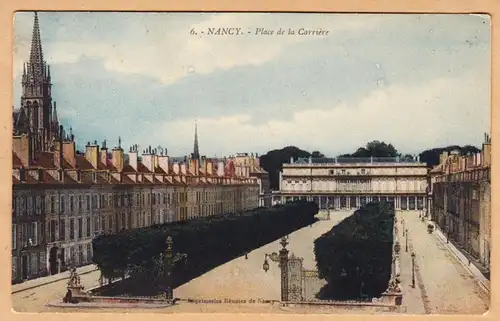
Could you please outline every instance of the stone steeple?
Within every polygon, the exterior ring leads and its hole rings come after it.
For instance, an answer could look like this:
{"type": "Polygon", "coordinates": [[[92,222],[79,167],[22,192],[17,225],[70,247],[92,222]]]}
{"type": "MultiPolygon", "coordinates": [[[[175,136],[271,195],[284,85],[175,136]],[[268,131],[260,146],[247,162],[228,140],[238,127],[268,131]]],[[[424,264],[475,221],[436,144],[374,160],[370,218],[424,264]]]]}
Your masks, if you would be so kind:
{"type": "Polygon", "coordinates": [[[43,58],[43,53],[40,34],[39,22],[37,12],[34,12],[34,19],[32,36],[30,58],[29,62],[30,68],[31,76],[33,76],[35,81],[43,80],[45,73],[45,64],[43,58]]]}
{"type": "Polygon", "coordinates": [[[197,128],[197,124],[195,121],[195,127],[194,142],[194,146],[192,155],[192,159],[199,159],[200,157],[199,150],[198,139],[197,128]]]}
{"type": "Polygon", "coordinates": [[[40,31],[39,21],[37,11],[34,15],[30,57],[28,62],[23,65],[21,106],[18,114],[24,117],[18,117],[17,121],[14,127],[14,134],[30,133],[33,138],[36,151],[49,151],[54,139],[59,136],[58,124],[53,123],[50,70],[43,58],[43,52],[40,31]]]}

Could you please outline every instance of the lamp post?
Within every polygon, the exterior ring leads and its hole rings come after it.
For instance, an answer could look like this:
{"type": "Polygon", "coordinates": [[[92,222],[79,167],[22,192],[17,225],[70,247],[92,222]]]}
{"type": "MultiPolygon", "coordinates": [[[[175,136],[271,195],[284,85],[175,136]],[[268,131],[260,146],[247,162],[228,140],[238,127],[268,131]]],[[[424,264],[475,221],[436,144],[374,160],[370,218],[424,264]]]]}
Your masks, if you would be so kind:
{"type": "Polygon", "coordinates": [[[415,288],[415,254],[413,251],[411,255],[412,261],[412,287],[415,288]]]}
{"type": "Polygon", "coordinates": [[[288,244],[288,235],[281,238],[280,244],[282,245],[282,249],[280,249],[279,254],[275,252],[269,254],[265,253],[265,259],[263,265],[263,269],[266,273],[269,269],[269,265],[268,258],[275,262],[279,262],[279,266],[281,271],[281,301],[284,302],[288,301],[288,256],[289,250],[285,248],[288,244]]]}
{"type": "Polygon", "coordinates": [[[406,245],[405,243],[406,250],[404,251],[408,252],[408,231],[406,228],[405,233],[406,245]]]}

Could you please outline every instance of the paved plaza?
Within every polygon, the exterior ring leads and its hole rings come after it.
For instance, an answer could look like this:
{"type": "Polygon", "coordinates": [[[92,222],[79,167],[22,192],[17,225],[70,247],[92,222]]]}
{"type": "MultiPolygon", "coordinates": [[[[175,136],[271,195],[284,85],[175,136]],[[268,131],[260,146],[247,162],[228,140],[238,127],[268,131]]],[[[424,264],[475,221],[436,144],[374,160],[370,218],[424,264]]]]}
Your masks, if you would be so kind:
{"type": "MultiPolygon", "coordinates": [[[[481,314],[487,310],[489,302],[488,295],[479,287],[474,279],[441,240],[436,235],[427,233],[427,224],[419,220],[417,212],[398,213],[400,239],[402,244],[401,257],[401,273],[404,296],[403,301],[404,310],[411,314],[437,313],[442,314],[458,313],[463,314],[481,314]],[[416,288],[411,288],[411,259],[410,254],[412,250],[416,252],[416,288]],[[405,252],[405,239],[402,235],[401,221],[403,217],[408,231],[409,252],[405,252]]],[[[226,263],[179,287],[174,290],[174,297],[181,299],[180,303],[172,307],[159,309],[78,309],[78,312],[145,312],[150,313],[183,312],[302,313],[364,313],[357,310],[346,310],[342,308],[297,306],[293,307],[283,307],[275,301],[280,301],[280,270],[277,263],[269,261],[270,269],[265,273],[262,267],[266,253],[278,252],[281,247],[278,239],[249,253],[247,259],[243,256],[226,263]],[[196,303],[200,300],[226,300],[227,303],[209,304],[196,303]],[[264,303],[260,301],[270,301],[275,303],[264,303]]],[[[17,285],[12,288],[20,292],[12,293],[14,311],[22,312],[59,312],[76,311],[76,309],[46,307],[47,303],[62,298],[66,291],[66,279],[60,279],[39,287],[17,285]]],[[[309,269],[315,268],[313,241],[352,213],[350,212],[332,212],[330,221],[320,221],[296,231],[290,235],[288,248],[291,254],[304,258],[304,268],[309,269]]],[[[81,282],[87,289],[98,285],[99,273],[90,267],[82,268],[81,282]]],[[[33,280],[33,284],[42,282],[33,280]]]]}

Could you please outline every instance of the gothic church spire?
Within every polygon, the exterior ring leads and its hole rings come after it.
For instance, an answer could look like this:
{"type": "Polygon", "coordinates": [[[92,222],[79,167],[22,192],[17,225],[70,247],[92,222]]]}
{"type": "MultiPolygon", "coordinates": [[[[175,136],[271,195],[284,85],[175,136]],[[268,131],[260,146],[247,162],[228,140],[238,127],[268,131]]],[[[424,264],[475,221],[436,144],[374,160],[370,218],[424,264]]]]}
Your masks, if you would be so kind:
{"type": "Polygon", "coordinates": [[[39,22],[37,12],[35,12],[34,15],[33,31],[32,36],[30,57],[29,64],[29,68],[32,73],[32,75],[35,80],[39,79],[43,79],[44,73],[44,66],[42,46],[40,32],[39,22]]]}
{"type": "Polygon", "coordinates": [[[194,143],[194,147],[192,157],[194,159],[198,159],[200,158],[199,151],[198,139],[197,128],[197,122],[195,122],[195,128],[194,143]]]}

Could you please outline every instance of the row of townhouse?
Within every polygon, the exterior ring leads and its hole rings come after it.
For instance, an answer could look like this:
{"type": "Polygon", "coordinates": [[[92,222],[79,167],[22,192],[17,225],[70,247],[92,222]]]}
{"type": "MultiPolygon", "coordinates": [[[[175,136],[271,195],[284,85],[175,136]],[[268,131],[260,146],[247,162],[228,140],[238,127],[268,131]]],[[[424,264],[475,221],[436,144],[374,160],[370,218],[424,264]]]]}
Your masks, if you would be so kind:
{"type": "MultiPolygon", "coordinates": [[[[75,142],[71,139],[61,139],[54,152],[36,152],[32,159],[27,148],[14,149],[13,158],[12,239],[12,282],[58,273],[67,269],[70,264],[80,266],[92,262],[92,238],[101,233],[115,233],[119,231],[205,216],[248,210],[259,206],[259,183],[249,175],[237,175],[233,161],[229,159],[222,160],[186,158],[182,163],[171,162],[168,156],[157,153],[150,149],[145,151],[139,161],[137,146],[131,147],[126,163],[122,147],[115,147],[109,154],[104,142],[101,149],[96,143],[87,145],[84,154],[75,153],[75,142]]],[[[14,146],[29,146],[30,135],[14,136],[14,146]]]]}
{"type": "Polygon", "coordinates": [[[489,273],[491,246],[491,141],[489,136],[485,134],[485,139],[481,151],[475,154],[461,155],[457,151],[443,152],[440,157],[440,164],[430,171],[431,186],[430,191],[430,212],[431,218],[447,236],[453,242],[486,274],[489,273]]]}

